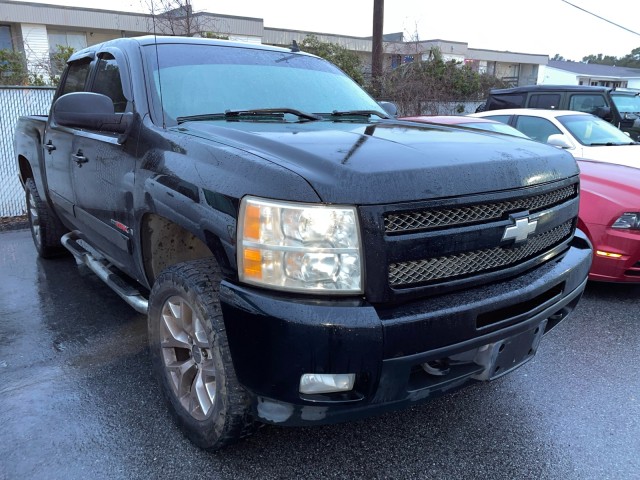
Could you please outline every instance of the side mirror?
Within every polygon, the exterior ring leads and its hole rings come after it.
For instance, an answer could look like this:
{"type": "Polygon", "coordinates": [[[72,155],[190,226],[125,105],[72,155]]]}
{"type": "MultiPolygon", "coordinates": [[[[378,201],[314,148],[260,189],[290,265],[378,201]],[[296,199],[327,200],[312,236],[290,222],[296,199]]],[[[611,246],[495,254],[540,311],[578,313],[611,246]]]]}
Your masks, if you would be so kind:
{"type": "Polygon", "coordinates": [[[131,124],[133,114],[127,113],[115,113],[112,100],[105,95],[87,92],[73,92],[59,97],[53,105],[52,112],[52,120],[57,124],[62,126],[88,129],[122,134],[126,132],[131,124]]]}
{"type": "Polygon", "coordinates": [[[378,104],[384,109],[387,114],[393,118],[396,118],[398,115],[398,109],[396,104],[392,102],[384,101],[379,101],[378,104]]]}
{"type": "Polygon", "coordinates": [[[551,134],[548,138],[546,143],[550,145],[558,147],[564,149],[570,149],[574,148],[574,146],[567,137],[563,134],[551,134]]]}
{"type": "Polygon", "coordinates": [[[613,118],[611,111],[611,108],[607,107],[598,107],[594,110],[593,114],[601,118],[606,121],[611,122],[613,118]]]}

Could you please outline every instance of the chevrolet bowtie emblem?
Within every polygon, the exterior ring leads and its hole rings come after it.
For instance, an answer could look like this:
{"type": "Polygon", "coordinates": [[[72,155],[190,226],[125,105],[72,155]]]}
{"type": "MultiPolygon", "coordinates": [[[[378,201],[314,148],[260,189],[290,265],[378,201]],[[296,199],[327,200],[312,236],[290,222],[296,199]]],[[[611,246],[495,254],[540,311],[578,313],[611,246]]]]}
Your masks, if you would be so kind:
{"type": "Polygon", "coordinates": [[[508,226],[505,230],[501,241],[510,240],[515,240],[515,243],[519,243],[525,241],[529,235],[535,232],[537,224],[537,220],[529,221],[528,217],[514,219],[516,225],[508,226]]]}

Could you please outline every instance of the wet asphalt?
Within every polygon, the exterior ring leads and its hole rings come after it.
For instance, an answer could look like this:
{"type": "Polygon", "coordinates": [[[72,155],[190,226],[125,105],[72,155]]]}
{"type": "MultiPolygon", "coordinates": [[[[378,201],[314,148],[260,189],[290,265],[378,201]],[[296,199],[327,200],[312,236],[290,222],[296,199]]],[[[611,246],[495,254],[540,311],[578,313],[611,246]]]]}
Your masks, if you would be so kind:
{"type": "Polygon", "coordinates": [[[243,442],[214,454],[199,450],[187,441],[173,424],[150,370],[145,317],[132,310],[89,271],[79,269],[71,257],[45,261],[37,259],[28,230],[0,232],[0,479],[228,479],[349,478],[510,479],[640,479],[640,286],[591,284],[574,314],[544,338],[538,354],[530,363],[494,382],[474,385],[424,405],[352,423],[310,428],[265,427],[243,442]]]}

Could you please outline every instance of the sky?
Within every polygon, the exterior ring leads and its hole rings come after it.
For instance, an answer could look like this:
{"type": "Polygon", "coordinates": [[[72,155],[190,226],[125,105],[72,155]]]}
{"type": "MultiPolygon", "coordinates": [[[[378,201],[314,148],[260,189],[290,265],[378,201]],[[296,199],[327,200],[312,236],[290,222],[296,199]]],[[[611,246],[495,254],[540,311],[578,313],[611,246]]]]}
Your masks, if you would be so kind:
{"type": "MultiPolygon", "coordinates": [[[[562,0],[452,0],[446,1],[424,0],[386,0],[384,17],[384,33],[403,32],[406,40],[417,37],[421,40],[437,39],[464,42],[471,48],[549,55],[559,54],[568,60],[580,61],[585,55],[600,54],[621,57],[640,47],[640,0],[567,0],[573,4],[619,25],[615,26],[575,7],[562,0]]],[[[370,36],[372,31],[373,0],[192,0],[194,11],[262,18],[266,27],[291,29],[356,36],[370,36]]],[[[149,13],[149,0],[111,0],[102,4],[90,4],[85,0],[28,0],[34,3],[44,3],[149,13]]]]}

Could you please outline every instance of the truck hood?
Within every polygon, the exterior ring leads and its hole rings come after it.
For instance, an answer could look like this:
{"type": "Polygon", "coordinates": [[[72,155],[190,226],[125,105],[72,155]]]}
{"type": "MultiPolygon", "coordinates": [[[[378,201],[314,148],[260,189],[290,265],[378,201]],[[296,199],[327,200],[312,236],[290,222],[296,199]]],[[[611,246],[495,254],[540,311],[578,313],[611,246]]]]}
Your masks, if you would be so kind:
{"type": "Polygon", "coordinates": [[[569,154],[556,148],[525,139],[453,127],[418,125],[396,121],[365,123],[323,121],[302,123],[278,123],[211,121],[185,123],[173,129],[208,141],[221,143],[261,157],[299,174],[314,188],[323,202],[345,204],[380,204],[461,196],[531,186],[563,179],[578,174],[576,162],[569,154]]]}

